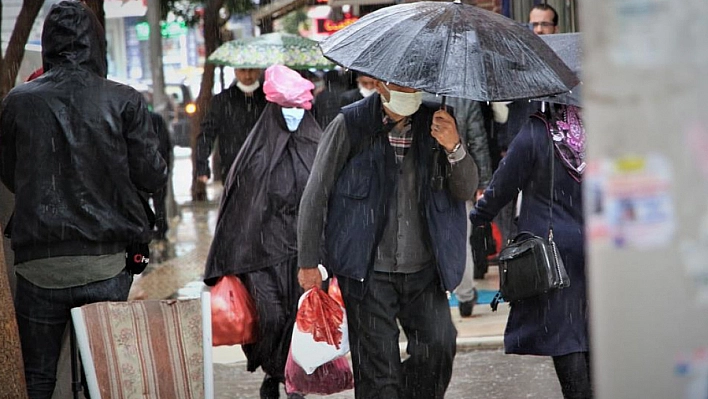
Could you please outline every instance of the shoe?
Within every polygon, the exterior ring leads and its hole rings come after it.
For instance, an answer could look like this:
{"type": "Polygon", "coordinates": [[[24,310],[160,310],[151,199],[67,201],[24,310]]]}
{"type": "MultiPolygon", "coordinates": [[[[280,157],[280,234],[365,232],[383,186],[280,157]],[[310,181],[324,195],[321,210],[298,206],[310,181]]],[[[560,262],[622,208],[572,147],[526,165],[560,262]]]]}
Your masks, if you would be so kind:
{"type": "Polygon", "coordinates": [[[275,378],[266,375],[264,379],[260,388],[260,399],[279,399],[280,397],[279,381],[275,378]]]}
{"type": "Polygon", "coordinates": [[[287,395],[287,399],[305,399],[305,396],[301,394],[297,393],[291,393],[287,395]]]}
{"type": "Polygon", "coordinates": [[[461,302],[459,304],[459,308],[460,316],[464,318],[471,317],[473,310],[474,306],[477,302],[478,296],[476,288],[473,288],[473,299],[469,301],[461,302]]]}

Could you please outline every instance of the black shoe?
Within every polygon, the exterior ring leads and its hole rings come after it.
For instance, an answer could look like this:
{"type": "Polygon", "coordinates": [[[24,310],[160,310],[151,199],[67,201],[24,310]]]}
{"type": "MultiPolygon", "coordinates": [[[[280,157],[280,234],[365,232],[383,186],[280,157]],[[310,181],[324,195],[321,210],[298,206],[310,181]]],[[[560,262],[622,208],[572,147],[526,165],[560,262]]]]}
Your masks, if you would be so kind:
{"type": "Polygon", "coordinates": [[[260,388],[260,399],[279,399],[280,397],[279,381],[275,378],[266,375],[264,379],[260,388]]]}
{"type": "Polygon", "coordinates": [[[305,399],[305,396],[301,394],[297,393],[291,393],[287,395],[287,399],[305,399]]]}
{"type": "Polygon", "coordinates": [[[464,318],[471,317],[473,310],[474,306],[477,302],[478,296],[476,288],[474,288],[473,291],[474,292],[472,300],[459,303],[459,308],[460,316],[464,318]]]}

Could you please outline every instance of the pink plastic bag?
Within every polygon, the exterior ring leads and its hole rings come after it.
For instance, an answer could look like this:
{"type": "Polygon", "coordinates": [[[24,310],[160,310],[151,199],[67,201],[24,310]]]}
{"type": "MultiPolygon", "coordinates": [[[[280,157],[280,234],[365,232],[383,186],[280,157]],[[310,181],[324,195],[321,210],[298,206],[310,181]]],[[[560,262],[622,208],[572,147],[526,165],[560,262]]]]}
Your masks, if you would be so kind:
{"type": "Polygon", "coordinates": [[[286,393],[291,393],[328,395],[340,392],[354,388],[353,374],[347,358],[343,356],[333,360],[318,367],[313,373],[308,375],[293,359],[291,351],[286,361],[285,374],[286,393]]]}
{"type": "Polygon", "coordinates": [[[275,103],[285,108],[301,108],[306,110],[310,110],[312,106],[311,102],[313,98],[312,91],[314,88],[314,84],[293,70],[283,65],[274,65],[266,69],[265,74],[265,82],[263,88],[267,100],[275,103]]]}

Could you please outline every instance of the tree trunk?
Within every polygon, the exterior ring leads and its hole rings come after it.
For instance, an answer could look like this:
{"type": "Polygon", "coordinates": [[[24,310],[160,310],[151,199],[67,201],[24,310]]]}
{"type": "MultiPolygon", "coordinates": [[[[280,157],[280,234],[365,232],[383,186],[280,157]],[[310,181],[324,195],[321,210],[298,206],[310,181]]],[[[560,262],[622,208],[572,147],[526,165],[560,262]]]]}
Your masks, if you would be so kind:
{"type": "MultiPolygon", "coordinates": [[[[200,89],[199,95],[196,101],[197,109],[192,119],[191,132],[192,162],[193,166],[192,187],[192,197],[193,201],[203,201],[207,199],[205,184],[200,182],[196,179],[196,139],[199,132],[201,122],[206,114],[212,95],[212,90],[214,83],[215,65],[211,63],[205,62],[200,89]]],[[[206,58],[216,50],[219,40],[220,29],[219,18],[219,11],[223,6],[225,0],[208,0],[205,2],[204,15],[204,33],[205,55],[206,58]]]]}
{"type": "Polygon", "coordinates": [[[14,86],[22,59],[24,58],[25,47],[35,20],[45,0],[24,0],[7,47],[6,54],[3,58],[0,70],[0,98],[4,97],[14,86]]]}
{"type": "MultiPolygon", "coordinates": [[[[0,239],[0,334],[3,338],[0,341],[0,387],[2,387],[2,397],[23,399],[27,398],[27,393],[24,375],[24,370],[23,361],[20,348],[20,343],[11,291],[7,276],[5,258],[2,243],[0,239]]],[[[2,228],[0,228],[0,233],[2,233],[2,228]]]]}
{"type": "Polygon", "coordinates": [[[101,25],[105,30],[105,19],[104,0],[81,0],[88,8],[92,10],[97,17],[101,25]]]}

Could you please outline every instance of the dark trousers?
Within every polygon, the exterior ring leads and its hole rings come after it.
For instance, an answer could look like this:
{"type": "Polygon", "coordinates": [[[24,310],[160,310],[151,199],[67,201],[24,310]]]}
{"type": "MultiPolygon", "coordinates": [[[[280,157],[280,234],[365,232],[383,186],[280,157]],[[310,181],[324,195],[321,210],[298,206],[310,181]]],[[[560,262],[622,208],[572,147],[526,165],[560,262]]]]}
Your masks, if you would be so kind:
{"type": "Polygon", "coordinates": [[[451,377],[456,348],[456,330],[452,322],[447,296],[441,287],[435,268],[431,266],[422,271],[410,274],[372,272],[364,298],[357,297],[346,283],[340,285],[346,307],[355,386],[355,398],[360,399],[434,399],[443,398],[451,377]],[[408,339],[407,353],[409,357],[401,363],[399,345],[399,330],[397,319],[408,339]]]}
{"type": "Polygon", "coordinates": [[[588,352],[578,352],[560,356],[554,356],[553,359],[555,368],[563,393],[564,399],[591,399],[593,395],[591,380],[591,370],[590,357],[588,352]]]}
{"type": "Polygon", "coordinates": [[[70,319],[71,308],[102,301],[126,301],[134,277],[124,270],[114,278],[81,286],[62,289],[47,289],[36,286],[19,275],[17,277],[17,288],[15,300],[16,314],[24,361],[26,382],[30,399],[51,399],[55,387],[57,367],[61,349],[63,335],[70,319]]]}
{"type": "Polygon", "coordinates": [[[260,366],[265,373],[281,382],[285,382],[284,371],[296,316],[298,300],[303,291],[297,281],[297,259],[295,258],[281,263],[275,266],[247,273],[239,276],[254,300],[258,315],[258,321],[259,337],[257,342],[241,346],[248,359],[247,370],[254,371],[260,366]]]}

